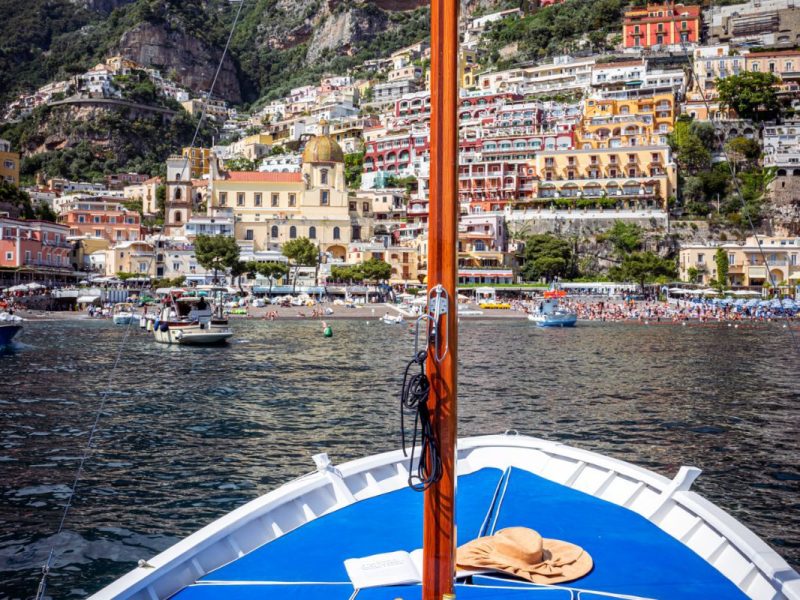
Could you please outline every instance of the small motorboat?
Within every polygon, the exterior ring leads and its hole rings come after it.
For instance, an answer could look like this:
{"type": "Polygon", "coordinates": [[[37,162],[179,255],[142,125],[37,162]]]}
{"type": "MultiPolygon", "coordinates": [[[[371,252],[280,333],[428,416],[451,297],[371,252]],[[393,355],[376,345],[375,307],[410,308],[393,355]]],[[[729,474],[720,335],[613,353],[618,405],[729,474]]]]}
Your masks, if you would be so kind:
{"type": "Polygon", "coordinates": [[[0,312],[0,348],[3,348],[11,344],[13,339],[22,329],[22,324],[23,319],[15,315],[5,312],[0,312]]]}
{"type": "Polygon", "coordinates": [[[153,325],[154,337],[157,342],[168,344],[195,345],[215,345],[223,343],[233,335],[233,331],[229,328],[228,321],[222,314],[223,306],[221,293],[226,292],[225,288],[213,288],[212,292],[220,292],[214,307],[202,296],[192,296],[172,294],[167,298],[159,316],[153,325]]]}
{"type": "Polygon", "coordinates": [[[114,306],[114,309],[112,315],[112,320],[115,325],[129,325],[134,318],[133,307],[130,303],[119,303],[114,306]]]}
{"type": "Polygon", "coordinates": [[[528,314],[528,320],[535,322],[539,327],[574,327],[577,321],[577,314],[574,312],[560,305],[559,299],[564,297],[566,293],[560,290],[546,291],[544,299],[539,305],[537,310],[528,314]]]}
{"type": "Polygon", "coordinates": [[[380,319],[383,323],[391,325],[395,325],[402,324],[404,320],[403,316],[399,314],[397,315],[392,315],[388,314],[383,315],[380,319]]]}

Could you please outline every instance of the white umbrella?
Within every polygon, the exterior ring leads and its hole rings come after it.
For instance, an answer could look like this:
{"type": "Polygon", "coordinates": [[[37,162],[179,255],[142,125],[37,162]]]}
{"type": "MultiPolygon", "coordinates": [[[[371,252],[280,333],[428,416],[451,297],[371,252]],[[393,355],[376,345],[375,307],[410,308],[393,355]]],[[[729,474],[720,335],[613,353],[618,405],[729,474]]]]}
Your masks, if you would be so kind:
{"type": "Polygon", "coordinates": [[[27,291],[29,289],[27,285],[23,284],[19,284],[19,285],[14,286],[7,289],[6,291],[10,292],[27,291]]]}
{"type": "Polygon", "coordinates": [[[46,288],[47,287],[42,284],[34,282],[27,285],[29,290],[46,289],[46,288]]]}

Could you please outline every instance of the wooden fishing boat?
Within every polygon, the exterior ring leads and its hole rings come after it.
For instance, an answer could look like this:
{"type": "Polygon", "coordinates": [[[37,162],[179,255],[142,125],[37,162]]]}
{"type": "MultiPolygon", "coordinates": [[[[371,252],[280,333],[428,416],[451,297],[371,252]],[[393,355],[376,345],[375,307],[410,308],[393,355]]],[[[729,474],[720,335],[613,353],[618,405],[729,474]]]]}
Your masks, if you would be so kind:
{"type": "MultiPolygon", "coordinates": [[[[457,598],[527,598],[525,593],[552,598],[610,598],[800,598],[800,577],[773,550],[736,520],[689,489],[700,471],[683,466],[672,480],[625,462],[548,441],[513,434],[462,439],[458,445],[458,545],[510,525],[531,527],[547,537],[574,541],[594,558],[594,569],[583,578],[567,584],[540,586],[488,574],[457,582],[457,598]]],[[[399,550],[411,551],[422,546],[422,495],[408,488],[408,459],[400,450],[333,466],[324,455],[315,456],[317,470],[256,499],[211,524],[153,558],[93,596],[92,600],[173,598],[181,600],[228,598],[365,598],[372,599],[420,598],[420,585],[392,586],[355,591],[343,566],[346,559],[399,550]]]]}

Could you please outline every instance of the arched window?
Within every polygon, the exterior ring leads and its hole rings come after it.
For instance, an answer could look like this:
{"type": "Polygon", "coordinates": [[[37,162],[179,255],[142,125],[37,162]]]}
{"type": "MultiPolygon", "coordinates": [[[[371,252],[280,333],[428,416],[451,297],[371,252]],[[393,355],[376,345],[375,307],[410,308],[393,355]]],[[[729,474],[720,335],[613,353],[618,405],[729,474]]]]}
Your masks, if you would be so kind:
{"type": "Polygon", "coordinates": [[[182,192],[181,191],[181,187],[180,189],[179,187],[175,189],[174,198],[176,201],[181,199],[182,192]]]}
{"type": "Polygon", "coordinates": [[[279,234],[277,225],[273,225],[271,228],[271,237],[274,238],[278,238],[279,234]]]}
{"type": "Polygon", "coordinates": [[[289,235],[290,239],[296,239],[297,235],[297,231],[295,226],[291,226],[290,229],[289,235]]]}
{"type": "Polygon", "coordinates": [[[335,240],[339,240],[340,238],[340,228],[338,227],[334,227],[333,232],[333,239],[335,240]]]}
{"type": "Polygon", "coordinates": [[[181,211],[176,211],[174,214],[174,219],[175,223],[180,223],[182,220],[182,215],[181,211]]]}
{"type": "Polygon", "coordinates": [[[313,226],[312,225],[309,229],[309,239],[316,239],[316,228],[313,226]]]}
{"type": "Polygon", "coordinates": [[[320,172],[320,179],[321,185],[327,185],[328,183],[328,170],[323,168],[320,172]]]}

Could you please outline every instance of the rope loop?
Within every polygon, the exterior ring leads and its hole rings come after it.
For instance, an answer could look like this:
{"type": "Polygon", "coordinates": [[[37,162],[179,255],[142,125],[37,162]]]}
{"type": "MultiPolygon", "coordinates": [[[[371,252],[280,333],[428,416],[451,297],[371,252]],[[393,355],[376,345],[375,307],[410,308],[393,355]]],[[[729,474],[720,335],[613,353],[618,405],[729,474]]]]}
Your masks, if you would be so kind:
{"type": "Polygon", "coordinates": [[[430,391],[430,382],[425,372],[425,363],[427,359],[427,351],[417,351],[407,365],[404,374],[400,401],[401,433],[404,456],[409,456],[406,445],[405,418],[406,411],[414,413],[414,429],[410,453],[408,486],[417,491],[424,491],[442,477],[442,467],[439,446],[433,427],[428,402],[430,391]],[[420,446],[420,454],[415,467],[415,454],[418,438],[420,446]],[[420,372],[411,374],[412,369],[417,364],[420,372]]]}

